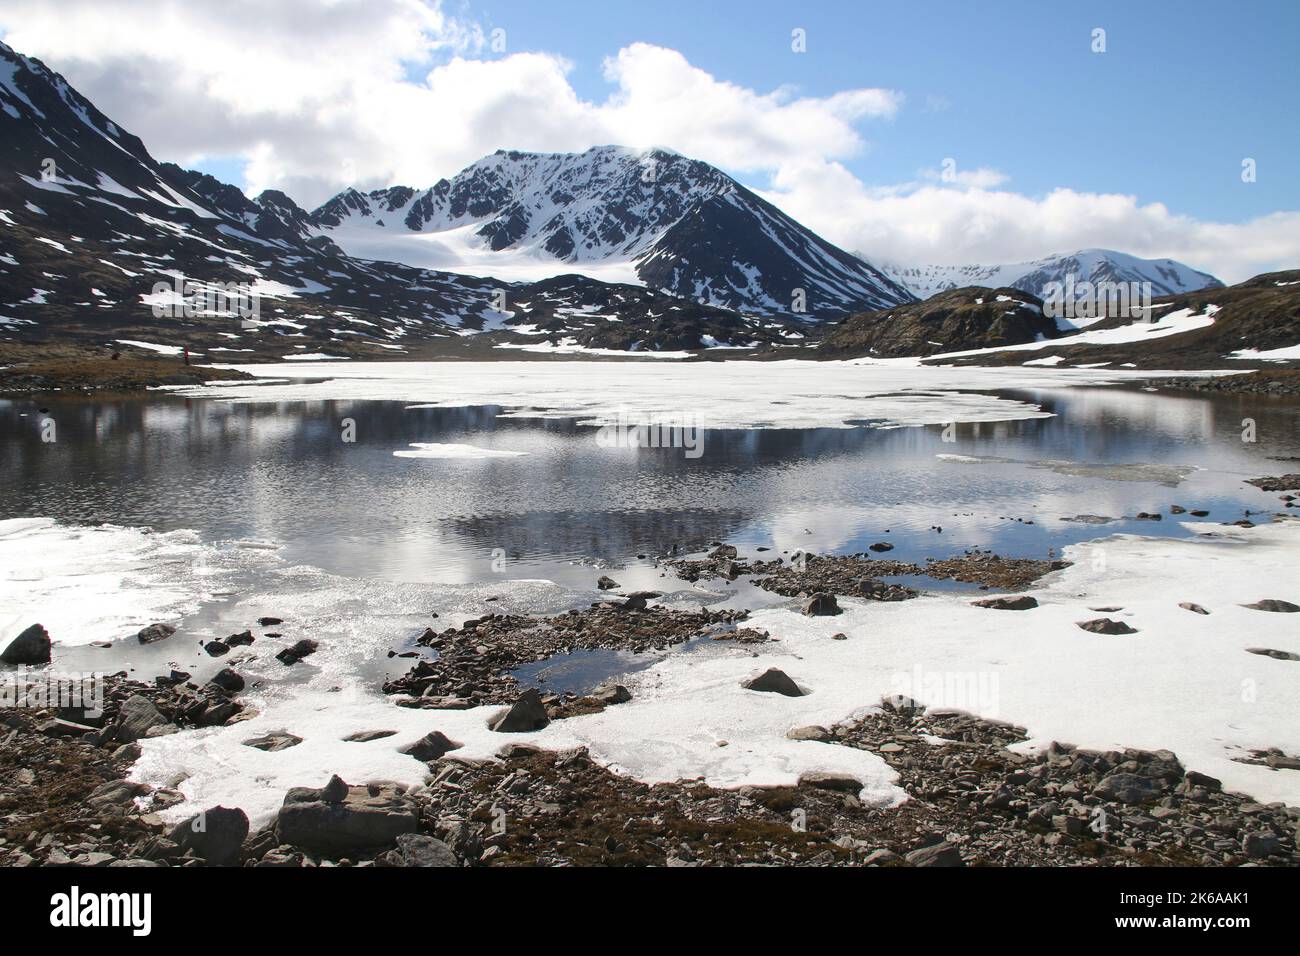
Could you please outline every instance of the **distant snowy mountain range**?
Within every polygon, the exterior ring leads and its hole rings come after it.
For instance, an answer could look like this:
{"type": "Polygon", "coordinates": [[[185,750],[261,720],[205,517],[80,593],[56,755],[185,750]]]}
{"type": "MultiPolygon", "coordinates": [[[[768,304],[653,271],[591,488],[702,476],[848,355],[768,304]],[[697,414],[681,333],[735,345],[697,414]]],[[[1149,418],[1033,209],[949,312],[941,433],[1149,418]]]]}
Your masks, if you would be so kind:
{"type": "Polygon", "coordinates": [[[57,73],[0,43],[0,340],[165,341],[208,354],[381,356],[409,352],[417,343],[481,339],[482,347],[564,350],[671,351],[720,348],[799,348],[821,336],[818,324],[907,305],[959,286],[987,286],[1039,294],[1050,281],[1151,281],[1155,296],[1220,286],[1216,279],[1179,263],[1096,249],[1008,266],[880,268],[829,243],[714,167],[669,151],[604,146],[573,155],[500,151],[423,190],[399,186],[365,193],[349,189],[310,213],[273,189],[253,198],[213,177],[154,160],[140,140],[107,118],[57,73]],[[228,317],[159,314],[157,284],[183,279],[213,286],[241,281],[261,298],[258,320],[232,324],[228,317]]]}
{"type": "Polygon", "coordinates": [[[1224,285],[1217,278],[1170,259],[1145,259],[1112,250],[1092,248],[1015,264],[946,266],[938,265],[909,266],[881,265],[883,271],[919,299],[924,300],[941,293],[963,287],[1014,288],[1043,299],[1048,284],[1066,282],[1066,278],[1073,275],[1075,282],[1151,283],[1151,296],[1174,295],[1224,285]]]}

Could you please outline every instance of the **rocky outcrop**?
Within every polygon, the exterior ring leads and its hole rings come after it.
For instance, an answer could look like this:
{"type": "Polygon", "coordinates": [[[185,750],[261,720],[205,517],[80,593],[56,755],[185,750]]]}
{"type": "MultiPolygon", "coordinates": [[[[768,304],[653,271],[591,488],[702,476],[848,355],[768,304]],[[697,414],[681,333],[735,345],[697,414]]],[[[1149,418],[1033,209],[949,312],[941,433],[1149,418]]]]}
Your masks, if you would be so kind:
{"type": "Polygon", "coordinates": [[[927,356],[948,352],[1015,345],[1058,337],[1060,333],[1054,320],[1044,316],[1041,301],[1031,294],[1014,289],[994,289],[967,287],[945,292],[925,300],[881,310],[848,316],[832,329],[819,347],[821,351],[837,356],[871,356],[882,357],[927,356]]]}

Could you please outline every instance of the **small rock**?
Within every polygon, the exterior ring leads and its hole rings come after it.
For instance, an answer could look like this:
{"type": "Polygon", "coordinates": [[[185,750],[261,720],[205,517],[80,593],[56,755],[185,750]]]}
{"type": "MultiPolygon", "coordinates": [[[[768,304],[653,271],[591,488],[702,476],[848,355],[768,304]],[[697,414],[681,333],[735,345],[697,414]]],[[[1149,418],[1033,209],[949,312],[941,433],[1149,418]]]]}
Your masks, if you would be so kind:
{"type": "Polygon", "coordinates": [[[208,655],[214,657],[223,656],[230,652],[230,646],[221,640],[213,640],[204,645],[204,649],[208,655]]]}
{"type": "Polygon", "coordinates": [[[243,741],[243,745],[267,752],[275,752],[293,747],[301,743],[303,738],[283,731],[276,731],[260,737],[251,738],[243,741]]]}
{"type": "Polygon", "coordinates": [[[823,771],[803,773],[799,778],[799,784],[818,789],[856,794],[862,790],[862,781],[850,775],[823,771]]]}
{"type": "Polygon", "coordinates": [[[629,690],[621,684],[603,684],[593,690],[591,695],[607,705],[615,705],[629,702],[633,699],[629,690]]]}
{"type": "Polygon", "coordinates": [[[314,653],[318,648],[317,642],[307,639],[301,639],[292,646],[281,651],[275,655],[277,659],[287,666],[295,664],[314,653]]]}
{"type": "Polygon", "coordinates": [[[1108,635],[1125,635],[1138,633],[1138,630],[1121,621],[1108,618],[1101,618],[1084,622],[1076,622],[1078,627],[1093,633],[1108,635]]]}
{"type": "Polygon", "coordinates": [[[175,633],[175,627],[165,623],[154,623],[140,630],[136,635],[139,643],[145,645],[156,643],[169,637],[175,633]]]}
{"type": "Polygon", "coordinates": [[[619,587],[618,582],[608,576],[602,575],[597,579],[597,588],[601,590],[611,590],[619,587]]]}
{"type": "Polygon", "coordinates": [[[840,614],[841,610],[834,595],[820,591],[809,598],[802,609],[803,614],[810,616],[831,616],[840,614]]]}
{"type": "Polygon", "coordinates": [[[1254,603],[1242,605],[1247,608],[1262,611],[1282,613],[1293,613],[1300,612],[1300,606],[1283,600],[1273,599],[1265,599],[1254,603]]]}
{"type": "Polygon", "coordinates": [[[811,725],[791,729],[785,735],[787,739],[801,741],[809,741],[826,742],[832,739],[832,735],[828,729],[819,725],[811,725]]]}
{"type": "Polygon", "coordinates": [[[1300,655],[1293,653],[1275,649],[1261,648],[1246,648],[1247,652],[1252,654],[1269,657],[1277,660],[1288,661],[1300,661],[1300,655]]]}
{"type": "Polygon", "coordinates": [[[994,598],[972,602],[974,606],[993,609],[1019,611],[1028,610],[1038,607],[1038,601],[1031,596],[1021,595],[1022,596],[994,598]]]}
{"type": "Polygon", "coordinates": [[[1202,615],[1208,615],[1210,612],[1200,605],[1192,602],[1183,602],[1179,604],[1180,608],[1202,615]]]}
{"type": "Polygon", "coordinates": [[[804,693],[792,679],[781,670],[774,668],[770,668],[762,674],[742,683],[743,687],[755,691],[775,693],[791,697],[804,696],[804,693]]]}
{"type": "Polygon", "coordinates": [[[427,762],[439,759],[447,753],[460,748],[461,744],[454,742],[438,731],[433,731],[412,744],[400,749],[399,753],[411,756],[420,761],[427,762]]]}
{"type": "Polygon", "coordinates": [[[277,617],[258,617],[258,624],[263,627],[274,626],[282,624],[283,620],[277,617]]]}
{"type": "Polygon", "coordinates": [[[891,543],[885,542],[877,542],[869,546],[869,549],[874,552],[881,553],[891,551],[894,547],[891,543]]]}
{"type": "Polygon", "coordinates": [[[918,867],[961,867],[965,865],[957,847],[945,841],[925,847],[914,850],[906,854],[905,859],[910,865],[918,867]]]}
{"type": "Polygon", "coordinates": [[[370,731],[361,731],[349,735],[342,739],[347,742],[366,742],[389,737],[396,735],[398,732],[394,730],[374,730],[370,731]]]}

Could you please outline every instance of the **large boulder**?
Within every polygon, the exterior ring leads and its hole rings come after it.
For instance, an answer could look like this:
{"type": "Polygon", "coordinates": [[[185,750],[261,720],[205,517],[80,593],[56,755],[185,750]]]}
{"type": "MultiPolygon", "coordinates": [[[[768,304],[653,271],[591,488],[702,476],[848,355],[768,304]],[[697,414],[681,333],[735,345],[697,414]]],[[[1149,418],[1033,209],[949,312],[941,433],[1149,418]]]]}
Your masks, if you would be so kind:
{"type": "Polygon", "coordinates": [[[167,726],[170,722],[155,706],[152,701],[140,694],[136,694],[127,699],[121,706],[118,721],[113,730],[114,739],[122,743],[132,743],[148,735],[152,729],[167,726]]]}
{"type": "Polygon", "coordinates": [[[341,855],[356,851],[392,847],[403,834],[417,832],[418,814],[415,804],[395,785],[375,783],[362,786],[338,786],[332,781],[324,788],[294,788],[287,793],[275,825],[279,842],[321,853],[341,855]]]}
{"type": "Polygon", "coordinates": [[[195,856],[201,858],[210,865],[229,866],[237,863],[240,849],[249,831],[249,821],[243,810],[218,806],[202,812],[177,825],[169,835],[169,839],[179,847],[182,853],[189,851],[195,856]]]}
{"type": "Polygon", "coordinates": [[[490,729],[496,732],[507,733],[530,732],[544,728],[550,722],[539,692],[534,688],[524,692],[506,712],[493,720],[489,725],[490,729]]]}
{"type": "Polygon", "coordinates": [[[12,665],[41,665],[51,662],[51,638],[42,624],[36,623],[27,628],[14,638],[0,653],[0,662],[12,665]]]}

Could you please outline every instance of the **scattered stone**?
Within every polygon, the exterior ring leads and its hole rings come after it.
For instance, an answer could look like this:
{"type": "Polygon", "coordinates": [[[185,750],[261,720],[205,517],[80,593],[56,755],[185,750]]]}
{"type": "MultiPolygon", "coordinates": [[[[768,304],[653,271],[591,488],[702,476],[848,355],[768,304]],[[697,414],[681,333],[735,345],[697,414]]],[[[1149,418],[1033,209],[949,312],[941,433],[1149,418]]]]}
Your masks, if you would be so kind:
{"type": "Polygon", "coordinates": [[[433,731],[412,744],[400,749],[399,753],[411,756],[420,761],[427,762],[437,760],[449,752],[459,749],[462,745],[452,741],[439,731],[433,731]]]}
{"type": "Polygon", "coordinates": [[[1163,515],[1156,513],[1139,512],[1135,517],[1134,520],[1145,521],[1160,521],[1163,519],[1163,515]]]}
{"type": "Polygon", "coordinates": [[[1078,627],[1093,633],[1107,635],[1126,635],[1138,633],[1138,630],[1121,621],[1108,618],[1101,618],[1083,622],[1076,622],[1078,627]]]}
{"type": "Polygon", "coordinates": [[[1269,657],[1277,660],[1286,661],[1300,661],[1300,655],[1293,653],[1275,649],[1259,648],[1246,648],[1247,652],[1252,654],[1269,657]]]}
{"type": "Polygon", "coordinates": [[[283,623],[283,620],[277,617],[259,617],[258,622],[259,626],[266,627],[279,625],[283,623]]]}
{"type": "Polygon", "coordinates": [[[260,737],[255,737],[243,741],[243,745],[268,752],[275,752],[293,747],[301,743],[303,738],[283,731],[275,731],[260,737]]]}
{"type": "Polygon", "coordinates": [[[862,790],[862,782],[857,778],[850,775],[830,772],[806,772],[799,777],[799,784],[817,789],[856,794],[862,790]]]}
{"type": "Polygon", "coordinates": [[[629,702],[633,699],[630,691],[623,684],[602,684],[594,689],[591,695],[606,705],[615,705],[629,702]]]}
{"type": "Polygon", "coordinates": [[[980,600],[972,602],[974,606],[993,609],[1019,611],[1028,610],[1038,607],[1038,601],[1030,596],[1022,595],[1015,597],[1005,597],[980,600]]]}
{"type": "Polygon", "coordinates": [[[608,576],[602,575],[597,579],[597,588],[601,590],[611,590],[619,587],[618,582],[608,576]]]}
{"type": "Polygon", "coordinates": [[[281,651],[275,655],[277,659],[287,666],[295,664],[318,650],[318,643],[309,639],[301,639],[292,646],[281,651]]]}
{"type": "Polygon", "coordinates": [[[213,640],[204,645],[204,649],[208,655],[214,657],[223,656],[230,652],[230,646],[220,640],[213,640]]]}
{"type": "Polygon", "coordinates": [[[869,546],[869,550],[879,553],[887,552],[895,549],[893,544],[886,542],[878,542],[869,546]]]}
{"type": "Polygon", "coordinates": [[[1283,600],[1271,599],[1265,599],[1254,603],[1242,605],[1247,608],[1262,611],[1281,613],[1293,613],[1300,612],[1300,606],[1283,600]]]}
{"type": "Polygon", "coordinates": [[[924,713],[926,709],[924,705],[905,695],[898,694],[887,696],[882,699],[881,706],[886,711],[906,716],[911,716],[924,713]]]}
{"type": "Polygon", "coordinates": [[[782,671],[776,668],[770,668],[760,675],[742,683],[743,687],[754,691],[775,693],[791,697],[804,696],[804,693],[792,679],[782,671]]]}
{"type": "Polygon", "coordinates": [[[255,642],[255,638],[250,630],[244,630],[246,631],[231,635],[225,639],[225,643],[231,647],[238,646],[248,646],[255,642]]]}
{"type": "Polygon", "coordinates": [[[958,848],[945,841],[914,850],[906,854],[904,858],[908,864],[918,867],[961,867],[965,865],[958,848]]]}
{"type": "Polygon", "coordinates": [[[1264,477],[1246,480],[1246,482],[1264,491],[1272,492],[1300,490],[1300,474],[1289,474],[1278,477],[1264,477]]]}
{"type": "Polygon", "coordinates": [[[155,623],[141,629],[136,635],[139,643],[145,645],[159,642],[173,635],[177,629],[173,626],[165,623],[155,623]]]}
{"type": "Polygon", "coordinates": [[[825,727],[818,725],[810,725],[791,729],[785,735],[787,739],[801,741],[829,742],[832,738],[831,732],[825,727]]]}
{"type": "Polygon", "coordinates": [[[1198,604],[1190,602],[1183,602],[1179,604],[1180,608],[1202,615],[1208,615],[1211,613],[1206,609],[1198,604]]]}
{"type": "Polygon", "coordinates": [[[343,740],[347,742],[368,742],[389,737],[396,735],[399,732],[395,730],[374,730],[370,731],[360,731],[346,736],[343,740]]]}

